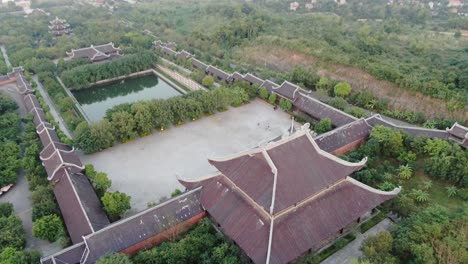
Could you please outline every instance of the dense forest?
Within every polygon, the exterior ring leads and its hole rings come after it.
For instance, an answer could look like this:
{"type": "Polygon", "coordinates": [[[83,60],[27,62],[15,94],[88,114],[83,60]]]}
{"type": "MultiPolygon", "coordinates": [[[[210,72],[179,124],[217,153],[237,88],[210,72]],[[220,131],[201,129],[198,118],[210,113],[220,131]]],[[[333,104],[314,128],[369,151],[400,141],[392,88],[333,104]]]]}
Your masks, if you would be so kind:
{"type": "MultiPolygon", "coordinates": [[[[324,101],[357,117],[367,116],[370,110],[412,123],[442,129],[452,125],[454,119],[467,124],[468,86],[468,42],[460,32],[468,29],[468,18],[452,13],[445,2],[431,11],[426,0],[420,5],[411,1],[390,5],[384,0],[348,1],[347,5],[338,5],[332,0],[319,1],[311,11],[303,5],[295,12],[289,10],[289,1],[198,1],[144,1],[134,6],[122,3],[113,11],[65,2],[60,6],[44,3],[34,5],[50,9],[52,15],[67,19],[75,34],[56,38],[48,32],[49,17],[1,16],[0,44],[5,45],[13,66],[23,65],[28,72],[27,77],[34,74],[49,94],[74,136],[73,144],[88,153],[104,150],[119,142],[125,142],[236,106],[246,103],[257,96],[288,111],[293,106],[263,90],[257,91],[238,83],[228,87],[213,88],[213,80],[194,70],[193,77],[211,88],[209,92],[191,92],[186,95],[166,100],[150,100],[117,106],[108,111],[104,120],[91,124],[84,121],[56,77],[60,76],[68,87],[81,90],[96,81],[145,69],[156,63],[156,56],[151,51],[153,36],[141,34],[144,29],[149,29],[159,40],[176,42],[179,50],[185,49],[201,60],[227,71],[251,72],[279,83],[289,80],[324,97],[324,101]],[[64,61],[65,52],[73,49],[113,42],[122,49],[124,57],[105,64],[94,65],[85,60],[64,61]]],[[[367,239],[362,248],[362,263],[464,263],[468,261],[466,250],[468,167],[468,152],[453,142],[435,139],[416,138],[382,127],[375,127],[367,143],[342,157],[353,162],[369,156],[366,167],[351,176],[383,191],[403,186],[399,196],[381,206],[381,216],[391,212],[397,213],[401,219],[392,230],[367,239]]],[[[19,137],[21,120],[16,112],[18,107],[4,96],[0,99],[0,186],[15,181],[20,166],[25,171],[32,192],[34,236],[65,245],[69,244],[55,199],[38,156],[41,147],[32,123],[27,118],[23,135],[19,137]]],[[[152,249],[144,251],[131,258],[120,255],[107,256],[98,263],[236,263],[244,261],[239,249],[214,230],[208,222],[203,221],[186,234],[152,249]]],[[[37,252],[24,251],[24,232],[10,205],[0,205],[0,230],[8,236],[0,236],[0,263],[37,263],[37,252]]],[[[97,172],[88,164],[86,172],[112,220],[118,220],[129,207],[130,197],[118,192],[107,192],[112,183],[103,172],[97,172]],[[123,210],[115,210],[117,201],[121,201],[123,210]]],[[[331,120],[324,119],[314,125],[314,131],[320,134],[332,130],[331,120]]],[[[299,261],[315,264],[318,256],[309,255],[299,261]]],[[[0,73],[7,72],[6,64],[0,56],[0,73]]],[[[48,113],[48,107],[38,94],[43,109],[48,113]]],[[[71,143],[60,130],[61,141],[71,143]]],[[[466,5],[460,12],[468,13],[466,5]]]]}

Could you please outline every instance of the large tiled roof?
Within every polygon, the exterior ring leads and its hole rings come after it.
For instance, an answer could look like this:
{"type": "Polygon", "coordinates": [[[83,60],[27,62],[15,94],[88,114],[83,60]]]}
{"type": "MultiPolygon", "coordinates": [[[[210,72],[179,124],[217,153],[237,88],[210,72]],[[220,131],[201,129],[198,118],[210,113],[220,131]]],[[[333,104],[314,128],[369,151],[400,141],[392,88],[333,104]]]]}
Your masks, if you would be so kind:
{"type": "Polygon", "coordinates": [[[211,74],[221,80],[227,81],[229,77],[229,74],[215,67],[210,65],[206,70],[207,73],[211,74]]]}
{"type": "Polygon", "coordinates": [[[318,100],[309,96],[299,93],[298,97],[293,101],[293,105],[298,109],[319,120],[326,118],[329,118],[334,126],[339,127],[355,121],[358,119],[344,112],[326,104],[321,102],[318,100]]]}
{"type": "Polygon", "coordinates": [[[133,216],[126,218],[90,235],[84,237],[89,252],[84,263],[94,263],[98,258],[107,253],[112,252],[118,252],[147,239],[191,218],[204,212],[199,201],[200,193],[197,189],[181,195],[168,201],[139,213],[133,216]]]}
{"type": "Polygon", "coordinates": [[[192,65],[192,66],[196,68],[201,69],[205,72],[208,67],[208,65],[194,58],[191,59],[192,65]]]}
{"type": "Polygon", "coordinates": [[[277,84],[272,81],[268,80],[264,80],[266,81],[259,87],[262,88],[262,87],[266,88],[269,93],[272,93],[276,88],[280,86],[280,85],[277,84]]]}
{"type": "Polygon", "coordinates": [[[228,79],[229,82],[241,81],[245,81],[244,76],[237,72],[235,72],[229,76],[228,79]]]}
{"type": "Polygon", "coordinates": [[[342,147],[357,141],[367,138],[371,132],[372,128],[363,118],[340,127],[323,134],[316,137],[315,140],[317,144],[321,149],[330,153],[342,147]]]}
{"type": "Polygon", "coordinates": [[[414,127],[397,125],[390,122],[386,120],[377,114],[370,117],[365,120],[372,126],[376,126],[379,125],[395,129],[403,132],[413,136],[420,136],[433,138],[437,138],[448,139],[449,135],[448,131],[434,129],[430,129],[419,127],[414,127]]]}
{"type": "Polygon", "coordinates": [[[260,85],[265,81],[256,76],[250,73],[248,73],[244,76],[244,80],[252,84],[259,85],[260,85]]]}
{"type": "Polygon", "coordinates": [[[184,50],[180,51],[182,52],[177,52],[176,57],[177,58],[178,58],[182,59],[187,60],[193,57],[194,56],[190,53],[184,50]]]}
{"type": "Polygon", "coordinates": [[[72,49],[72,51],[67,53],[70,59],[85,58],[87,58],[92,61],[98,61],[110,58],[118,57],[120,56],[119,52],[121,48],[115,47],[113,43],[109,43],[103,45],[93,46],[93,45],[89,47],[78,49],[72,49]]]}
{"type": "MultiPolygon", "coordinates": [[[[82,236],[87,235],[100,229],[109,224],[109,222],[101,207],[99,200],[86,176],[80,173],[84,168],[79,158],[71,147],[61,143],[55,129],[47,120],[44,112],[40,107],[39,102],[34,94],[30,93],[23,96],[24,105],[28,113],[33,114],[33,121],[36,127],[36,131],[44,148],[39,155],[47,173],[48,179],[52,181],[54,185],[54,193],[60,209],[69,234],[73,243],[78,243],[82,241],[82,236]]],[[[71,250],[75,250],[74,246],[71,250]]]]}
{"type": "Polygon", "coordinates": [[[338,234],[340,229],[344,228],[382,202],[395,196],[399,189],[389,192],[378,191],[346,176],[364,166],[365,159],[359,163],[349,163],[321,150],[309,134],[308,127],[304,127],[291,136],[275,142],[271,142],[256,149],[244,152],[227,157],[210,161],[219,171],[219,175],[200,180],[179,180],[188,188],[201,187],[201,203],[224,233],[236,242],[255,263],[287,263],[310,250],[316,250],[338,234]]]}

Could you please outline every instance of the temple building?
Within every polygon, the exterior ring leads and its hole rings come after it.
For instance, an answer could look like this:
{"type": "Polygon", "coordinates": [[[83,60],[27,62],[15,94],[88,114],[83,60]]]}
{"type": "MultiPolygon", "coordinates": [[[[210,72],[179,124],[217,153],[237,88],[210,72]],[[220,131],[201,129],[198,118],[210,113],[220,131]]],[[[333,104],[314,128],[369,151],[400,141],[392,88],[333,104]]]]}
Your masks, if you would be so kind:
{"type": "Polygon", "coordinates": [[[69,60],[73,59],[86,58],[93,62],[99,62],[107,60],[112,60],[110,59],[121,57],[120,50],[122,50],[118,47],[115,47],[113,43],[110,43],[96,46],[92,45],[89,47],[78,49],[72,49],[71,52],[67,52],[68,58],[69,60]]]}
{"type": "Polygon", "coordinates": [[[67,21],[65,20],[59,19],[57,16],[55,19],[49,22],[50,23],[49,28],[49,32],[55,36],[61,36],[65,34],[69,34],[72,33],[72,29],[71,29],[69,24],[65,22],[67,21]]]}
{"type": "Polygon", "coordinates": [[[346,162],[320,149],[312,137],[307,124],[292,135],[248,151],[222,158],[209,160],[209,162],[219,170],[217,174],[196,180],[179,180],[188,189],[196,189],[201,187],[200,202],[203,208],[219,229],[237,244],[254,263],[288,263],[309,252],[315,252],[328,245],[369,216],[375,207],[397,195],[401,189],[397,188],[390,192],[381,191],[368,186],[353,179],[349,175],[365,166],[366,158],[357,163],[346,162]]]}

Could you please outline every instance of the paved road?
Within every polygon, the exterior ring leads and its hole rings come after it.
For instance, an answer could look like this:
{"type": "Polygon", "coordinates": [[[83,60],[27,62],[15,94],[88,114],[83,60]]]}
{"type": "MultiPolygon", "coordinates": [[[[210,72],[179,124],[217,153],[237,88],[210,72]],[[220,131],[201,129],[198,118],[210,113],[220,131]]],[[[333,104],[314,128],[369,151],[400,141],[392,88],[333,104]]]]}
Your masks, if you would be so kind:
{"type": "Polygon", "coordinates": [[[7,67],[11,67],[12,66],[9,60],[9,58],[6,51],[5,47],[2,45],[1,44],[0,49],[1,51],[5,60],[6,65],[7,67]]]}
{"type": "Polygon", "coordinates": [[[328,258],[323,261],[322,264],[352,264],[356,262],[354,261],[363,255],[360,249],[362,243],[367,237],[374,236],[379,233],[383,231],[389,230],[393,223],[388,219],[388,217],[363,234],[358,234],[355,240],[354,240],[345,247],[332,255],[328,258]]]}
{"type": "Polygon", "coordinates": [[[54,103],[52,101],[48,94],[45,90],[42,85],[39,81],[37,75],[32,76],[32,78],[36,83],[38,88],[38,89],[46,103],[49,107],[52,115],[54,119],[58,122],[60,129],[64,132],[67,137],[72,138],[72,135],[66,126],[64,121],[59,113],[56,108],[54,103]]]}

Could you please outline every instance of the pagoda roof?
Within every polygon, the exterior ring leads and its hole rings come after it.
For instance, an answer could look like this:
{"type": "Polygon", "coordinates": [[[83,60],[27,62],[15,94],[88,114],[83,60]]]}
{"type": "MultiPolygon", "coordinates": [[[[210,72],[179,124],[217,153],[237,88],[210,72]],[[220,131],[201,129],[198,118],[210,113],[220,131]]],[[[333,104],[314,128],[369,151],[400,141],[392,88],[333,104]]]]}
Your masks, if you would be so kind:
{"type": "Polygon", "coordinates": [[[49,22],[50,24],[54,25],[66,23],[66,20],[62,19],[57,18],[59,17],[55,17],[55,19],[49,22]]]}
{"type": "Polygon", "coordinates": [[[315,250],[339,231],[376,206],[397,194],[399,189],[389,192],[378,191],[347,176],[365,166],[366,158],[358,163],[351,163],[340,159],[320,149],[308,131],[308,126],[304,126],[301,130],[290,136],[254,149],[220,159],[211,159],[210,163],[219,170],[219,174],[197,180],[179,180],[186,188],[197,188],[201,186],[201,204],[221,227],[222,231],[237,243],[255,263],[286,263],[305,253],[310,249],[315,250]]]}

